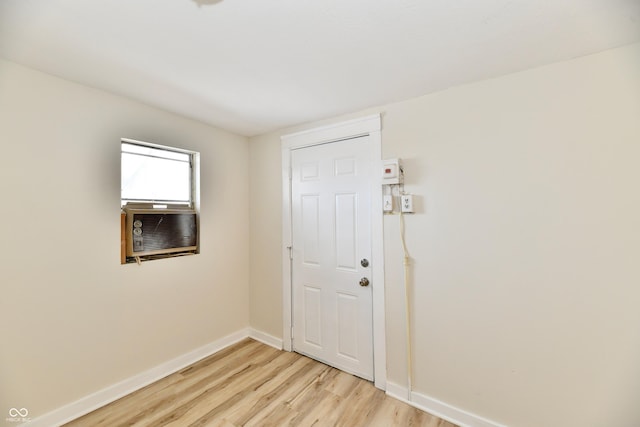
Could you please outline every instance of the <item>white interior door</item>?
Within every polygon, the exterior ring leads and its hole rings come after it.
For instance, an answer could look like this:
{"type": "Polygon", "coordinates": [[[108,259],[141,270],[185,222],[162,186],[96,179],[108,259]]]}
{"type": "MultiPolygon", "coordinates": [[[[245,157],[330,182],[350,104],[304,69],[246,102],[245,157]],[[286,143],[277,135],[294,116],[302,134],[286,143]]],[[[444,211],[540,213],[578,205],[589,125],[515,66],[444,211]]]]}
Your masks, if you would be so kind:
{"type": "Polygon", "coordinates": [[[292,298],[293,350],[369,380],[373,380],[373,347],[371,257],[371,185],[373,162],[370,136],[365,136],[347,140],[291,150],[292,262],[292,298]]]}

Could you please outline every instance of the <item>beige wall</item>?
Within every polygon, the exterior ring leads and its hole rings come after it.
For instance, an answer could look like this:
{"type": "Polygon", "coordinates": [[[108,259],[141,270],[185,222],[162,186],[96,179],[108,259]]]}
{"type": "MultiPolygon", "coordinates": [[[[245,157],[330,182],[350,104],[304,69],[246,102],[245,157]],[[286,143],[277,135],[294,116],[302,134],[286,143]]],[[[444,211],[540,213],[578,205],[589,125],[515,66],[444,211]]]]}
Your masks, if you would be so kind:
{"type": "Polygon", "coordinates": [[[0,184],[2,199],[0,227],[0,422],[2,426],[9,407],[26,407],[33,418],[249,326],[248,221],[248,140],[120,97],[1,61],[0,66],[0,184]],[[176,146],[201,152],[201,255],[149,262],[142,265],[119,265],[120,137],[176,146]]]}
{"type": "MultiPolygon", "coordinates": [[[[34,417],[248,326],[276,336],[282,336],[280,134],[377,112],[383,112],[383,156],[405,158],[407,190],[417,195],[417,214],[407,219],[408,245],[413,258],[415,391],[510,426],[571,425],[640,426],[640,335],[640,269],[640,167],[640,44],[590,56],[255,138],[247,140],[119,97],[0,61],[0,187],[2,194],[0,278],[0,404],[28,408],[34,417]],[[202,248],[199,256],[119,266],[119,138],[128,137],[202,152],[202,248]]],[[[385,217],[385,248],[388,373],[391,382],[405,384],[401,259],[396,217],[385,217]]]]}
{"type": "Polygon", "coordinates": [[[282,308],[281,255],[282,247],[281,206],[282,202],[281,189],[281,152],[279,146],[279,139],[267,138],[263,144],[261,137],[256,137],[250,147],[250,225],[251,247],[250,270],[252,286],[250,296],[250,314],[251,324],[261,331],[276,337],[282,338],[282,308]]]}
{"type": "MultiPolygon", "coordinates": [[[[406,171],[406,190],[416,195],[419,213],[407,218],[407,244],[413,258],[415,391],[486,418],[512,426],[570,425],[575,426],[640,426],[640,333],[640,190],[640,44],[474,84],[407,101],[253,138],[250,143],[252,208],[251,225],[251,326],[281,337],[280,204],[280,135],[378,111],[383,113],[383,158],[403,157],[406,171]]],[[[402,270],[397,217],[388,215],[385,219],[385,247],[388,377],[394,383],[405,384],[402,270]]]]}

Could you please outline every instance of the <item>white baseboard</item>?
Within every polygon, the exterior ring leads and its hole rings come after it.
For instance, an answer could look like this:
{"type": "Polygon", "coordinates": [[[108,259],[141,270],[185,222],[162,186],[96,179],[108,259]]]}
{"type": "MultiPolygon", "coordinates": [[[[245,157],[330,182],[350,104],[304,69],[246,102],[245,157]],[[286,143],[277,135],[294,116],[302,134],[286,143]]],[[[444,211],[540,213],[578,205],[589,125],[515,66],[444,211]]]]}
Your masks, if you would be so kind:
{"type": "MultiPolygon", "coordinates": [[[[33,419],[28,423],[28,427],[57,427],[101,407],[190,365],[223,349],[252,335],[254,331],[246,328],[194,350],[120,382],[112,385],[41,416],[33,419]]],[[[259,336],[268,336],[266,333],[259,336]]]]}
{"type": "Polygon", "coordinates": [[[261,342],[265,344],[273,347],[279,350],[283,350],[283,340],[275,337],[271,335],[255,329],[249,327],[249,337],[257,341],[261,342]]]}
{"type": "MultiPolygon", "coordinates": [[[[249,327],[236,332],[127,379],[98,391],[41,416],[30,420],[29,427],[58,427],[163,378],[248,337],[278,349],[283,349],[283,340],[249,327]]],[[[448,404],[416,392],[409,393],[406,387],[387,381],[386,393],[390,396],[409,404],[417,408],[463,427],[505,427],[505,426],[478,416],[448,404]]]]}
{"type": "Polygon", "coordinates": [[[409,396],[408,392],[407,387],[399,385],[395,383],[387,381],[386,394],[401,401],[405,402],[409,402],[409,396]]]}
{"type": "Polygon", "coordinates": [[[506,426],[479,416],[466,411],[462,409],[414,391],[409,393],[406,387],[388,381],[386,393],[391,397],[395,398],[421,410],[458,425],[461,427],[506,427],[506,426]]]}

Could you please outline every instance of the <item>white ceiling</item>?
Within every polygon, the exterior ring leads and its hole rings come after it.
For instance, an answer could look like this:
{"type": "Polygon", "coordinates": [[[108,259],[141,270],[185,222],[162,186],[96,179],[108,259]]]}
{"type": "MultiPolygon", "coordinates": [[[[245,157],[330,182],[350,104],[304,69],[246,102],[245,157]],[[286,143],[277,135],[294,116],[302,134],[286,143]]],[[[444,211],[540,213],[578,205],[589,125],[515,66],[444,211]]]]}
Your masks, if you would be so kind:
{"type": "Polygon", "coordinates": [[[451,86],[493,77],[640,41],[640,0],[181,0],[0,0],[0,56],[33,68],[122,95],[247,136],[438,91],[451,86]]]}

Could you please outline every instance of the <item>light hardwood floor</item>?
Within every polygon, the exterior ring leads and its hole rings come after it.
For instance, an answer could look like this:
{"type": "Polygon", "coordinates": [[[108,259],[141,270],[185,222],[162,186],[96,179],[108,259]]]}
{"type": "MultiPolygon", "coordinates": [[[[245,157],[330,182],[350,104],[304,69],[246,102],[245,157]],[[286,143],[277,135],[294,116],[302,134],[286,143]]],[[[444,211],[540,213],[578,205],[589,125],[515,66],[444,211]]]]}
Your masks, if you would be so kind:
{"type": "Polygon", "coordinates": [[[246,339],[238,343],[108,405],[67,424],[66,427],[131,426],[214,426],[219,427],[252,426],[343,426],[347,427],[368,426],[390,427],[395,426],[454,427],[454,425],[387,396],[368,382],[298,354],[278,350],[250,339],[246,339]]]}

